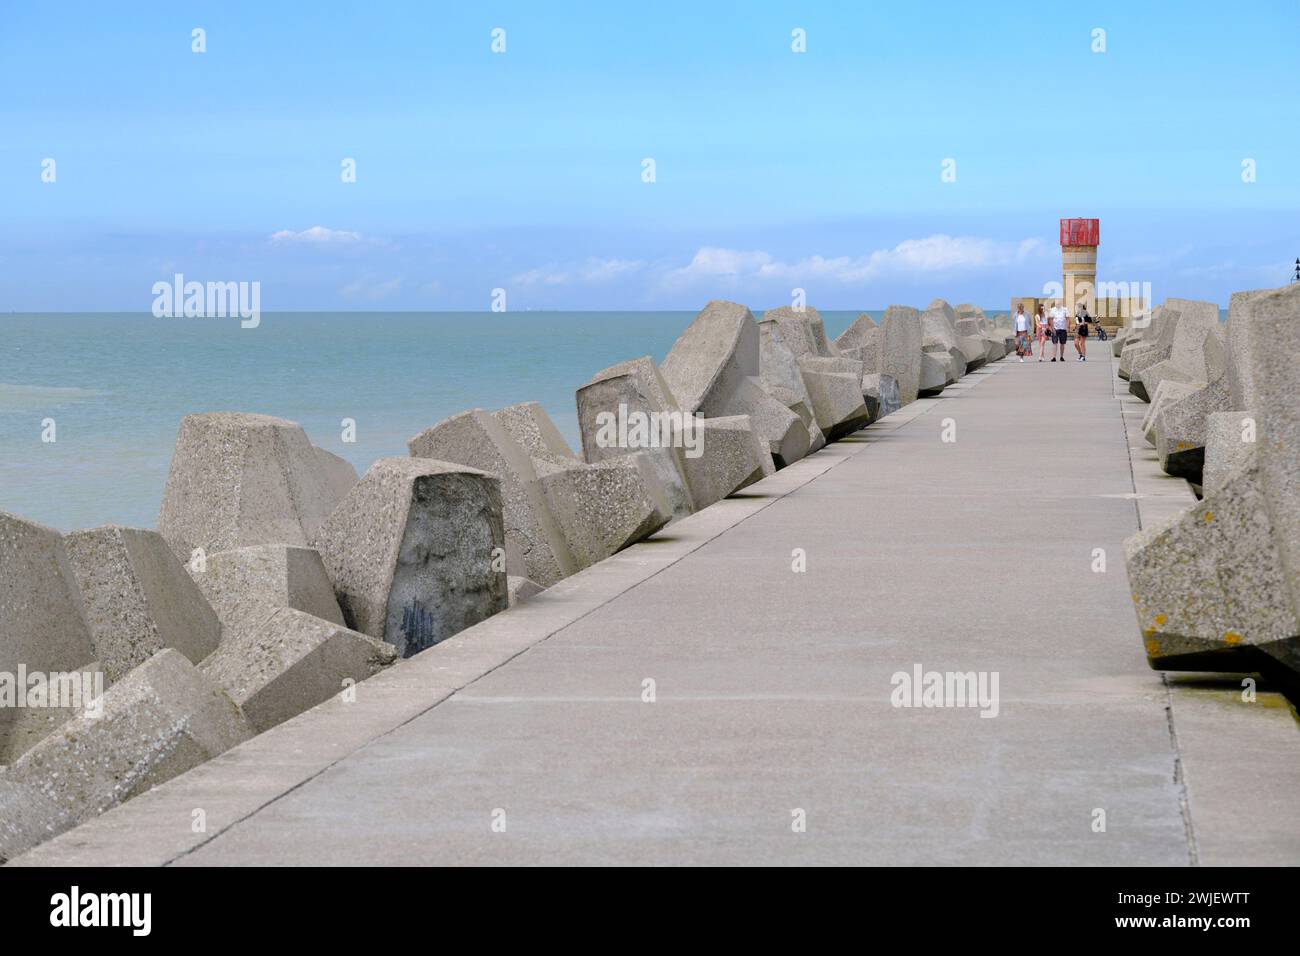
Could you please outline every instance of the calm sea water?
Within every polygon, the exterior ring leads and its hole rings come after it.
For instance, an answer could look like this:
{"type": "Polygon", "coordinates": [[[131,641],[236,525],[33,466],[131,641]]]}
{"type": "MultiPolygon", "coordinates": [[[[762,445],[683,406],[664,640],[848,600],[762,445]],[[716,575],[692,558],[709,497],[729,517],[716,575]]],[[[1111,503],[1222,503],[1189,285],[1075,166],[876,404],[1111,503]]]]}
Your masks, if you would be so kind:
{"type": "MultiPolygon", "coordinates": [[[[0,314],[0,508],[66,531],[111,523],[154,527],[180,419],[186,414],[207,411],[260,412],[301,422],[313,442],[350,460],[361,472],[379,456],[406,455],[406,439],[445,417],[473,407],[496,408],[528,399],[540,402],[575,449],[579,448],[574,393],[592,374],[621,360],[650,355],[660,361],[694,316],[692,312],[525,312],[517,313],[266,313],[257,329],[241,329],[237,319],[159,319],[147,314],[0,314]],[[341,421],[356,419],[356,443],[341,441],[341,421]],[[43,420],[54,419],[56,441],[42,442],[43,420]]],[[[829,334],[838,335],[860,312],[823,312],[829,334]]]]}

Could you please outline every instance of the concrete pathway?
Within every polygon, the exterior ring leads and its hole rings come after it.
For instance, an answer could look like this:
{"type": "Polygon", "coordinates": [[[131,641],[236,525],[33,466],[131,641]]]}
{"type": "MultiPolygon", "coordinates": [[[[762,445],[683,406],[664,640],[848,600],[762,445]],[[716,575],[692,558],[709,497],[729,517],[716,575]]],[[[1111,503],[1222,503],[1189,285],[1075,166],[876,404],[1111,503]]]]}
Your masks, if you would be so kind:
{"type": "MultiPolygon", "coordinates": [[[[1137,528],[1142,505],[1128,448],[1137,402],[1117,393],[1108,354],[1085,364],[1002,361],[716,506],[360,686],[356,703],[332,701],[20,858],[19,863],[325,864],[600,863],[1064,864],[1187,865],[1212,846],[1215,862],[1300,862],[1300,823],[1285,807],[1300,782],[1300,740],[1290,710],[1273,694],[1239,706],[1240,678],[1174,687],[1146,667],[1128,593],[1121,542],[1137,528]],[[892,707],[893,675],[921,670],[997,675],[998,709],[892,707]],[[1249,768],[1245,753],[1273,764],[1262,782],[1224,780],[1249,768]],[[801,551],[807,571],[791,570],[801,551]]],[[[1173,509],[1182,482],[1147,493],[1173,509]]]]}

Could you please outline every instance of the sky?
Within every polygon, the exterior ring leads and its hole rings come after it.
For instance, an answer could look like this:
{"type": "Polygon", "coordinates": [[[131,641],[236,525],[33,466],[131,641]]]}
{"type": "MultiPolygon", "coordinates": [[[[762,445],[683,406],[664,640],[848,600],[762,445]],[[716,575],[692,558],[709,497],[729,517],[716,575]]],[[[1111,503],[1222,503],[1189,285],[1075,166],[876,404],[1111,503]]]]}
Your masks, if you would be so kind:
{"type": "Polygon", "coordinates": [[[0,311],[149,311],[156,281],[260,282],[262,310],[488,310],[499,288],[509,309],[699,309],[709,298],[733,298],[759,309],[787,303],[802,288],[809,304],[833,310],[926,304],[935,296],[994,307],[1060,279],[1059,217],[1100,218],[1099,280],[1151,284],[1152,294],[1227,301],[1232,291],[1286,284],[1300,250],[1300,3],[967,3],[963,2],[527,3],[25,3],[0,1],[0,311]]]}

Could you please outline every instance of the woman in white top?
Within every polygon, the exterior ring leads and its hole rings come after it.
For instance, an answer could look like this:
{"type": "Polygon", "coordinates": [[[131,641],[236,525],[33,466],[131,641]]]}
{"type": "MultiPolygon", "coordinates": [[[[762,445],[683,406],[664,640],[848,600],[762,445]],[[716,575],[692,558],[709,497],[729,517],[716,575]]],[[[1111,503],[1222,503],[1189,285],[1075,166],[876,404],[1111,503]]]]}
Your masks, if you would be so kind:
{"type": "Polygon", "coordinates": [[[1016,352],[1022,364],[1026,354],[1032,355],[1032,345],[1029,332],[1030,328],[1029,318],[1024,312],[1023,304],[1018,304],[1014,322],[1015,326],[1016,352]]]}

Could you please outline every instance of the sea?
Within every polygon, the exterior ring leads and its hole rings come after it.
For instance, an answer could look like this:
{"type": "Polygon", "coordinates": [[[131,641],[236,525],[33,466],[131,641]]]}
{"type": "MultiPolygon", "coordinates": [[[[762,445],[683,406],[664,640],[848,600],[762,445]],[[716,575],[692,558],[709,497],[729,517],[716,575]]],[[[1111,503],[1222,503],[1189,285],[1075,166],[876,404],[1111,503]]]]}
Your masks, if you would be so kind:
{"type": "MultiPolygon", "coordinates": [[[[151,528],[155,525],[180,420],[187,414],[216,411],[258,412],[300,422],[313,442],[347,459],[362,473],[378,457],[407,455],[406,440],[445,417],[476,407],[492,410],[521,401],[539,401],[574,449],[580,452],[574,394],[596,372],[620,361],[650,355],[660,362],[694,317],[694,312],[529,311],[521,312],[265,313],[256,328],[241,328],[238,318],[157,318],[150,314],[0,314],[0,509],[66,531],[112,523],[151,528]],[[353,441],[344,441],[347,420],[355,422],[353,441]]],[[[883,310],[823,311],[828,334],[836,336],[864,311],[878,322],[883,310]]]]}

